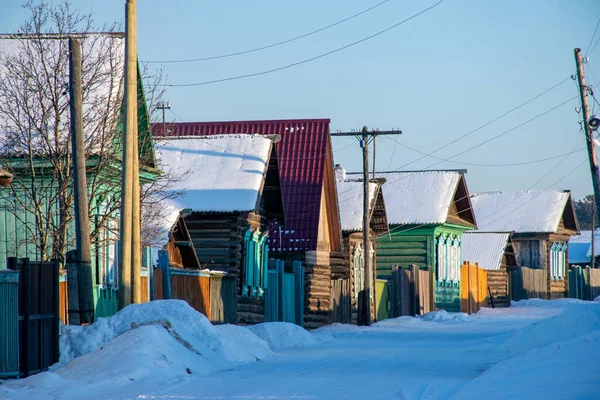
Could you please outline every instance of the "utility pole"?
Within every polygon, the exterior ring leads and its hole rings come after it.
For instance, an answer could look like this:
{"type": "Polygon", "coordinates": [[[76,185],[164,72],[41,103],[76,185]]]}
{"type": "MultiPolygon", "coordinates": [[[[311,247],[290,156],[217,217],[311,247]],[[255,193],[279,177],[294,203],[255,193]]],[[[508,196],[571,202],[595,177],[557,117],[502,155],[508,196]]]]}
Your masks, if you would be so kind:
{"type": "Polygon", "coordinates": [[[592,221],[591,240],[591,269],[595,268],[595,210],[593,207],[592,212],[592,221]]]}
{"type": "Polygon", "coordinates": [[[369,131],[365,125],[360,132],[338,132],[330,134],[333,137],[354,136],[358,139],[363,150],[363,234],[364,262],[365,287],[363,291],[363,301],[364,307],[359,311],[359,319],[362,318],[362,324],[367,326],[371,324],[371,305],[372,265],[370,235],[370,220],[369,161],[368,148],[370,143],[375,140],[376,136],[383,135],[393,135],[402,134],[402,131],[369,131]],[[363,311],[361,316],[360,311],[363,311]]]}
{"type": "Polygon", "coordinates": [[[165,111],[171,109],[170,103],[166,102],[161,102],[157,104],[156,109],[158,109],[162,110],[162,127],[163,127],[162,131],[162,135],[166,137],[166,120],[165,111]]]}
{"type": "MultiPolygon", "coordinates": [[[[78,40],[71,37],[69,41],[69,81],[72,155],[74,172],[73,176],[75,215],[76,247],[77,255],[73,263],[77,271],[77,285],[74,290],[78,290],[79,304],[79,323],[92,323],[94,319],[94,311],[93,294],[94,276],[91,265],[90,232],[88,204],[88,195],[86,177],[86,167],[83,122],[82,87],[82,63],[81,46],[78,40]]],[[[72,323],[77,323],[76,318],[72,323]]]]}
{"type": "Polygon", "coordinates": [[[577,68],[577,73],[583,119],[583,126],[585,131],[587,147],[594,193],[595,207],[596,215],[600,215],[600,187],[599,166],[596,153],[592,128],[589,126],[590,115],[588,99],[588,86],[586,85],[584,68],[582,55],[581,54],[581,49],[577,48],[574,51],[577,68]]]}
{"type": "Polygon", "coordinates": [[[127,0],[125,11],[126,15],[125,60],[125,125],[123,141],[121,202],[120,215],[119,250],[119,275],[118,306],[120,310],[130,304],[132,300],[131,283],[132,279],[132,263],[133,209],[134,143],[137,139],[134,127],[137,123],[136,113],[137,107],[137,74],[136,37],[136,0],[127,0]]]}

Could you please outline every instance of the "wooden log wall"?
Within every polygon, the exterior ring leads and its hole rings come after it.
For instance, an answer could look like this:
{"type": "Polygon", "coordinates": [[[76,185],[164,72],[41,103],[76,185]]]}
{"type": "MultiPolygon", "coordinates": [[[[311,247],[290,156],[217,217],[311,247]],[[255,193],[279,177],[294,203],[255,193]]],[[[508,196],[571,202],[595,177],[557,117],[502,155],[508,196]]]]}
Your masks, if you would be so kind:
{"type": "Polygon", "coordinates": [[[508,295],[508,275],[506,269],[495,270],[497,271],[487,270],[487,279],[489,290],[491,293],[493,299],[493,303],[494,307],[507,307],[510,305],[508,295]]]}
{"type": "Polygon", "coordinates": [[[305,329],[314,329],[330,323],[331,319],[332,304],[331,299],[331,278],[330,253],[325,251],[307,251],[305,257],[305,329]]]}

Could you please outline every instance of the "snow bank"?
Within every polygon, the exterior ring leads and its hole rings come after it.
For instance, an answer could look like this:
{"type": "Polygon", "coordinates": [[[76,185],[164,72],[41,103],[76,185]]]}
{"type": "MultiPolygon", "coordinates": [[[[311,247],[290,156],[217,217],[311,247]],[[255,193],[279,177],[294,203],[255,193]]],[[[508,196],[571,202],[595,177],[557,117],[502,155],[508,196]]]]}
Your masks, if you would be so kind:
{"type": "MultiPolygon", "coordinates": [[[[478,377],[467,383],[452,399],[470,399],[483,397],[487,399],[524,399],[528,398],[551,399],[587,399],[596,398],[600,390],[600,380],[594,372],[597,368],[597,361],[600,357],[600,329],[564,342],[556,342],[494,365],[478,377]]],[[[547,332],[552,336],[552,332],[547,332]]]]}
{"type": "Polygon", "coordinates": [[[220,329],[212,325],[206,317],[189,306],[185,301],[177,300],[160,300],[147,303],[130,305],[111,317],[100,319],[93,324],[81,327],[77,326],[63,326],[61,333],[61,355],[60,362],[66,365],[73,359],[89,353],[100,348],[116,337],[136,327],[149,324],[169,326],[172,332],[186,342],[188,347],[192,348],[216,366],[226,368],[230,362],[250,362],[266,356],[264,345],[256,347],[256,340],[233,329],[224,328],[220,329]]]}
{"type": "Polygon", "coordinates": [[[500,348],[506,352],[519,354],[557,342],[565,341],[585,334],[600,329],[600,303],[586,302],[574,299],[565,299],[550,301],[537,300],[515,303],[512,308],[547,308],[554,311],[558,311],[558,314],[541,320],[514,331],[512,335],[500,348]]]}
{"type": "Polygon", "coordinates": [[[260,338],[268,343],[271,349],[275,350],[290,347],[295,347],[312,346],[318,344],[317,340],[307,331],[301,327],[290,323],[282,322],[269,322],[248,327],[248,329],[260,338]]]}

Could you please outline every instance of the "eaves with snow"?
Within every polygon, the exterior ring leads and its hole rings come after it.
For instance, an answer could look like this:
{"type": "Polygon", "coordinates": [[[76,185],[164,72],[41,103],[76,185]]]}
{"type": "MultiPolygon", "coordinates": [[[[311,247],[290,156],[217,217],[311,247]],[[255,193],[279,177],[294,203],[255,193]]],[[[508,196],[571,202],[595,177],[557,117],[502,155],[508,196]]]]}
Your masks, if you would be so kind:
{"type": "Polygon", "coordinates": [[[168,216],[163,225],[166,230],[170,230],[182,210],[210,213],[251,212],[257,209],[272,149],[272,138],[260,135],[224,135],[218,136],[163,139],[155,145],[156,155],[162,170],[181,179],[170,184],[168,190],[172,192],[182,192],[181,196],[166,201],[164,206],[169,208],[168,216]]]}
{"type": "MultiPolygon", "coordinates": [[[[412,172],[389,172],[377,173],[377,178],[385,178],[386,182],[382,186],[389,225],[440,224],[460,219],[462,224],[466,224],[474,228],[476,224],[471,208],[468,191],[463,173],[458,171],[416,171],[412,172]]],[[[359,179],[359,174],[348,174],[350,178],[359,179]]]]}
{"type": "Polygon", "coordinates": [[[471,202],[477,219],[479,231],[496,232],[503,232],[512,231],[517,234],[546,234],[558,232],[562,224],[568,230],[574,232],[579,231],[570,193],[568,191],[554,190],[539,191],[535,190],[527,190],[523,191],[505,191],[473,193],[471,197],[471,202]]]}
{"type": "MultiPolygon", "coordinates": [[[[341,227],[343,232],[357,232],[363,230],[363,217],[364,213],[363,202],[363,194],[364,186],[362,182],[352,181],[336,181],[341,227]]],[[[374,207],[377,194],[379,189],[377,183],[369,182],[369,200],[371,209],[374,207]]]]}

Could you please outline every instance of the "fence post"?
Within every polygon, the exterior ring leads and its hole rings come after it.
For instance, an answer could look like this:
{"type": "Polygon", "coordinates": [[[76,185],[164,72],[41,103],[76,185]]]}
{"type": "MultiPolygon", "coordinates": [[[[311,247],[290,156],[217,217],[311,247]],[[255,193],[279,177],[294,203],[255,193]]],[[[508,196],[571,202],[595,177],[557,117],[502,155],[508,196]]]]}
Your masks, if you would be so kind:
{"type": "Polygon", "coordinates": [[[149,293],[148,297],[149,301],[151,301],[155,300],[154,289],[155,282],[154,281],[154,266],[150,264],[147,268],[148,269],[149,293]]]}
{"type": "Polygon", "coordinates": [[[391,274],[391,282],[388,295],[390,303],[390,313],[389,317],[394,318],[400,316],[399,308],[400,298],[399,294],[400,288],[399,282],[400,278],[399,267],[393,264],[391,274]]]}
{"type": "Polygon", "coordinates": [[[53,352],[54,356],[52,361],[53,363],[58,362],[59,358],[59,341],[60,311],[60,297],[59,274],[59,263],[57,259],[51,260],[53,271],[53,284],[54,294],[55,314],[55,318],[53,322],[54,339],[53,344],[54,348],[53,352]]]}
{"type": "Polygon", "coordinates": [[[414,307],[413,312],[414,310],[413,316],[419,315],[421,314],[420,293],[420,282],[419,269],[418,265],[411,265],[413,287],[414,285],[414,296],[412,300],[413,306],[414,307]]]}
{"type": "Polygon", "coordinates": [[[296,324],[302,327],[304,326],[304,273],[302,263],[299,261],[293,261],[293,271],[295,275],[296,289],[296,306],[296,324]]]}
{"type": "Polygon", "coordinates": [[[24,371],[25,377],[29,376],[29,361],[30,339],[30,296],[31,292],[30,283],[30,267],[29,258],[22,259],[23,265],[23,331],[23,341],[24,346],[20,347],[23,351],[22,364],[22,371],[24,371]]]}
{"type": "Polygon", "coordinates": [[[69,324],[76,325],[80,325],[81,321],[80,312],[79,289],[77,254],[76,250],[71,250],[66,253],[67,284],[67,299],[68,309],[67,311],[69,324]]]}
{"type": "Polygon", "coordinates": [[[159,250],[159,268],[161,269],[162,273],[163,298],[163,299],[168,300],[166,299],[171,299],[171,293],[170,270],[170,265],[169,260],[168,251],[163,250],[159,250]]]}

